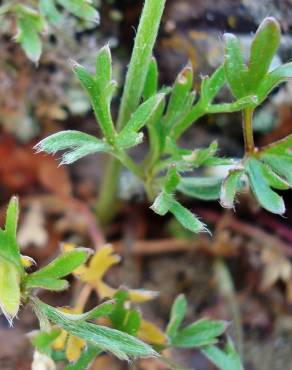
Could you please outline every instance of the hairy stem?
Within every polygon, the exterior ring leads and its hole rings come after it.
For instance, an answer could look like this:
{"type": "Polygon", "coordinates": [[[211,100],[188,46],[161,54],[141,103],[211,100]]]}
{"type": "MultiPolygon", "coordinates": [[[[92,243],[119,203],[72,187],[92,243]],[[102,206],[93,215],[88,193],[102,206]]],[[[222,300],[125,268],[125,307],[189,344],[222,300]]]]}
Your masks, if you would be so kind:
{"type": "MultiPolygon", "coordinates": [[[[145,2],[136,37],[133,51],[128,71],[126,76],[125,85],[121,101],[117,124],[118,131],[125,126],[132,114],[138,107],[143,91],[149,64],[151,59],[153,49],[157,36],[160,23],[166,0],[146,0],[145,2]]],[[[116,192],[121,166],[117,159],[111,158],[108,163],[105,177],[100,191],[97,208],[97,213],[102,223],[109,222],[115,213],[116,197],[116,192]]]]}
{"type": "Polygon", "coordinates": [[[253,127],[252,122],[254,109],[252,108],[246,108],[243,112],[243,129],[245,148],[245,152],[248,154],[253,153],[255,149],[253,133],[253,127]]]}

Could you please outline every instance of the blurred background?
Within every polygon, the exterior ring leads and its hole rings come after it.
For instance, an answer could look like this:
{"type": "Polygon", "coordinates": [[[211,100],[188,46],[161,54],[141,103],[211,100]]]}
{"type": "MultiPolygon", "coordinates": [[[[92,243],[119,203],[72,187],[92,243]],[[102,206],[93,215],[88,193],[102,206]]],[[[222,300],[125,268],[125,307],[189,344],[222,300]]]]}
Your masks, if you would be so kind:
{"type": "MultiPolygon", "coordinates": [[[[290,190],[284,193],[287,210],[285,219],[263,211],[248,193],[241,194],[235,213],[222,209],[218,203],[184,200],[185,204],[205,221],[212,231],[212,236],[190,234],[170,217],[161,218],[149,210],[140,186],[132,175],[124,170],[119,184],[120,211],[111,225],[101,232],[96,223],[94,209],[100,183],[103,177],[106,160],[104,155],[91,155],[68,167],[58,167],[57,157],[34,153],[32,148],[40,139],[60,130],[75,129],[99,136],[98,128],[91,111],[89,101],[71,70],[69,59],[73,59],[94,71],[96,51],[107,42],[112,48],[115,78],[122,86],[143,1],[138,0],[96,0],[92,2],[100,13],[100,25],[84,21],[64,12],[60,27],[48,27],[46,33],[42,35],[43,51],[38,66],[28,59],[19,45],[12,40],[15,33],[15,21],[11,15],[0,16],[0,217],[2,226],[7,203],[12,194],[20,195],[21,213],[18,238],[23,254],[30,255],[41,266],[57,255],[61,241],[66,241],[92,247],[104,236],[124,258],[122,263],[107,275],[108,281],[115,286],[122,284],[135,288],[140,287],[161,291],[160,298],[141,307],[146,317],[162,327],[166,325],[172,301],[180,293],[185,293],[189,302],[188,320],[205,316],[233,321],[230,330],[242,354],[247,370],[277,370],[292,369],[292,227],[292,202],[290,190]]],[[[275,65],[292,60],[292,0],[168,0],[155,52],[160,69],[160,85],[170,85],[183,66],[190,60],[195,70],[195,87],[199,87],[202,75],[210,74],[222,61],[223,54],[222,37],[223,31],[238,34],[244,50],[248,48],[254,31],[265,16],[274,16],[280,22],[283,34],[280,50],[274,61],[275,65]]],[[[217,138],[221,155],[240,157],[243,151],[240,114],[223,114],[201,119],[183,138],[187,146],[203,147],[217,138]]],[[[256,144],[260,146],[277,140],[292,133],[292,81],[277,89],[255,115],[256,144]]],[[[32,349],[26,333],[37,328],[37,324],[29,309],[24,309],[13,329],[9,329],[4,317],[0,316],[0,370],[26,370],[31,368],[32,349]]],[[[187,368],[201,370],[213,370],[212,366],[195,351],[181,351],[172,354],[178,363],[187,368]]],[[[42,298],[56,306],[69,305],[76,291],[74,282],[70,290],[61,294],[41,294],[42,298]]],[[[109,356],[103,356],[93,365],[93,369],[127,369],[130,365],[119,362],[109,356]]],[[[142,360],[137,367],[142,370],[168,369],[155,360],[142,360]]],[[[145,148],[142,144],[133,153],[136,159],[142,158],[145,148]]],[[[112,108],[115,115],[119,96],[117,95],[112,108]]],[[[224,89],[219,99],[228,98],[224,89]]],[[[28,4],[34,1],[22,1],[28,4]]]]}

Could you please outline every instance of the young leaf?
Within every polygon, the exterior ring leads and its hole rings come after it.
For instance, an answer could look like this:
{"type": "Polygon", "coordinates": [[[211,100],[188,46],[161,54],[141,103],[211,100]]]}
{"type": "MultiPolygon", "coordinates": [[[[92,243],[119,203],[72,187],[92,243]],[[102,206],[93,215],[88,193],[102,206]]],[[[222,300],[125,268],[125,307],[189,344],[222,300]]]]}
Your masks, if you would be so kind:
{"type": "Polygon", "coordinates": [[[80,18],[83,19],[97,23],[99,23],[100,18],[99,17],[99,13],[90,5],[88,0],[56,0],[58,3],[71,13],[80,18]]]}
{"type": "Polygon", "coordinates": [[[164,119],[165,125],[170,128],[174,125],[177,118],[181,116],[182,113],[185,113],[185,106],[193,84],[193,70],[191,64],[188,64],[179,74],[174,84],[164,119]]]}
{"type": "Polygon", "coordinates": [[[212,344],[216,342],[218,337],[224,333],[227,327],[227,323],[223,321],[213,321],[205,319],[202,319],[190,325],[179,331],[177,335],[172,339],[171,344],[176,347],[181,348],[187,348],[200,347],[212,344]]]}
{"type": "Polygon", "coordinates": [[[37,12],[30,8],[23,5],[19,5],[16,7],[17,21],[17,34],[15,40],[20,43],[27,56],[34,62],[38,62],[42,51],[42,46],[40,38],[39,33],[43,31],[45,24],[44,19],[37,12]]]}
{"type": "Polygon", "coordinates": [[[144,101],[148,100],[151,96],[157,94],[158,86],[158,68],[156,60],[153,56],[150,63],[147,74],[143,93],[143,97],[144,101]]]}
{"type": "Polygon", "coordinates": [[[246,80],[247,72],[247,68],[244,62],[239,41],[237,37],[232,34],[224,34],[225,48],[225,62],[224,62],[226,78],[229,84],[231,90],[234,96],[239,99],[247,95],[246,80]]]}
{"type": "Polygon", "coordinates": [[[273,213],[278,214],[283,214],[285,211],[285,206],[282,196],[281,198],[278,194],[271,190],[267,181],[265,178],[264,172],[262,169],[261,163],[257,160],[251,157],[246,164],[246,168],[252,190],[262,207],[273,213]]]}
{"type": "Polygon", "coordinates": [[[254,92],[256,91],[261,80],[265,77],[268,72],[271,63],[273,58],[276,53],[280,43],[280,36],[281,38],[280,28],[278,23],[273,17],[269,17],[264,19],[264,20],[259,27],[256,33],[251,46],[248,76],[249,91],[254,92]]]}
{"type": "Polygon", "coordinates": [[[290,187],[289,183],[279,176],[268,166],[265,163],[261,162],[261,168],[264,175],[265,179],[268,183],[270,187],[281,190],[286,190],[290,188],[290,187]]]}
{"type": "Polygon", "coordinates": [[[236,169],[229,171],[229,173],[225,180],[224,180],[221,188],[220,197],[220,202],[223,207],[228,208],[233,208],[236,194],[240,186],[240,180],[243,174],[244,174],[244,170],[240,169],[236,169]]]}
{"type": "Polygon", "coordinates": [[[186,195],[192,197],[199,199],[206,200],[216,200],[220,198],[220,191],[222,183],[222,178],[214,177],[182,177],[180,183],[177,188],[177,190],[186,195]]]}
{"type": "MultiPolygon", "coordinates": [[[[84,67],[75,62],[72,62],[74,72],[78,78],[81,83],[83,87],[87,92],[89,97],[97,120],[104,135],[109,143],[112,144],[114,143],[116,133],[112,119],[110,108],[110,101],[111,95],[112,90],[110,86],[104,86],[101,88],[100,82],[97,82],[96,76],[92,76],[84,67]]],[[[102,79],[103,81],[106,77],[105,75],[102,79]]],[[[106,49],[102,55],[103,55],[106,51],[106,49]]],[[[107,71],[108,67],[105,68],[107,71]]]]}
{"type": "Polygon", "coordinates": [[[68,281],[63,279],[58,279],[42,277],[36,278],[32,277],[31,280],[29,277],[26,281],[25,285],[27,289],[38,288],[47,289],[45,290],[55,291],[57,292],[62,291],[68,289],[69,285],[68,281]]]}
{"type": "Polygon", "coordinates": [[[180,176],[177,171],[175,167],[171,166],[168,171],[165,180],[164,187],[164,191],[170,194],[174,192],[180,181],[180,176]]]}
{"type": "Polygon", "coordinates": [[[171,340],[176,336],[179,329],[184,319],[186,312],[187,306],[187,302],[185,296],[182,294],[175,299],[171,309],[170,320],[167,327],[166,332],[169,337],[171,340]]]}
{"type": "Polygon", "coordinates": [[[146,357],[157,356],[157,354],[151,347],[132,336],[114,329],[82,321],[70,320],[60,311],[46,304],[35,298],[34,303],[49,319],[51,321],[71,334],[84,340],[98,347],[102,350],[111,352],[120,359],[126,360],[130,357],[146,357]]]}
{"type": "Polygon", "coordinates": [[[201,349],[202,353],[215,365],[221,370],[244,370],[244,369],[239,356],[230,338],[228,341],[224,350],[224,351],[213,345],[205,347],[206,348],[201,349]]]}
{"type": "Polygon", "coordinates": [[[35,145],[34,149],[39,152],[43,151],[50,154],[54,154],[58,151],[63,150],[67,150],[62,156],[61,164],[70,164],[90,154],[98,152],[110,152],[112,149],[110,145],[103,141],[91,135],[86,134],[78,131],[70,130],[62,131],[52,135],[44,139],[35,145]]]}
{"type": "Polygon", "coordinates": [[[73,272],[76,268],[85,263],[87,259],[89,254],[89,250],[84,248],[77,248],[71,251],[63,253],[62,255],[58,257],[46,266],[39,270],[33,273],[28,275],[26,282],[28,287],[33,284],[38,283],[38,280],[47,279],[59,279],[64,277],[73,272]]]}

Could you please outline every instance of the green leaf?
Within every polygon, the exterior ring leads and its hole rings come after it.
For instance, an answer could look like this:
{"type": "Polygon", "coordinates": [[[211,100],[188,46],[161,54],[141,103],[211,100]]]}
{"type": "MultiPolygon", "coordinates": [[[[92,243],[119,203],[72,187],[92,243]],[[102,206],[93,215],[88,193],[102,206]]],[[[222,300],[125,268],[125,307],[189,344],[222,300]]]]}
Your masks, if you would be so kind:
{"type": "Polygon", "coordinates": [[[97,23],[99,23],[100,18],[99,17],[99,13],[90,5],[88,0],[57,0],[58,3],[71,13],[75,15],[75,16],[85,20],[91,21],[97,23]]]}
{"type": "Polygon", "coordinates": [[[165,124],[169,129],[175,124],[176,120],[180,117],[182,113],[186,114],[185,109],[187,101],[188,103],[188,98],[193,85],[193,70],[191,64],[188,64],[179,74],[174,84],[164,119],[165,124]]]}
{"type": "Polygon", "coordinates": [[[198,232],[206,231],[206,227],[205,226],[194,214],[184,207],[178,202],[174,200],[173,200],[169,210],[182,225],[187,229],[195,233],[200,233],[198,232]]]}
{"type": "Polygon", "coordinates": [[[19,5],[16,7],[17,23],[17,34],[15,38],[16,41],[21,44],[22,47],[29,59],[30,59],[34,62],[38,62],[42,51],[42,46],[39,34],[41,32],[44,30],[45,23],[43,18],[37,12],[30,8],[23,5],[19,5]]]}
{"type": "Polygon", "coordinates": [[[180,183],[177,188],[180,192],[188,196],[204,200],[216,200],[220,198],[220,191],[222,183],[222,179],[217,177],[182,177],[180,183]]]}
{"type": "Polygon", "coordinates": [[[224,180],[221,188],[220,197],[220,202],[223,207],[228,208],[233,208],[236,194],[240,187],[240,182],[241,178],[244,173],[244,170],[240,169],[233,169],[235,170],[230,170],[228,175],[225,180],[224,180]]]}
{"type": "Polygon", "coordinates": [[[230,338],[228,341],[224,350],[219,349],[218,347],[213,345],[205,347],[201,350],[204,355],[215,365],[221,370],[244,370],[244,369],[239,356],[230,338]]]}
{"type": "Polygon", "coordinates": [[[250,158],[246,164],[246,168],[252,190],[262,207],[273,213],[278,214],[283,214],[285,211],[285,205],[282,197],[280,197],[276,192],[272,191],[266,179],[260,162],[254,158],[250,158]]]}
{"type": "Polygon", "coordinates": [[[104,95],[108,95],[108,100],[110,101],[112,97],[113,89],[114,86],[111,85],[112,79],[112,61],[110,47],[107,45],[102,48],[99,51],[96,58],[96,82],[101,92],[103,89],[106,94],[104,95]]]}
{"type": "Polygon", "coordinates": [[[33,300],[38,309],[42,311],[49,319],[51,321],[71,334],[85,340],[89,343],[98,347],[102,350],[111,352],[120,359],[127,360],[131,357],[146,357],[157,356],[157,353],[148,345],[132,336],[114,329],[78,320],[73,320],[69,319],[60,311],[42,302],[35,297],[33,300]]]}
{"type": "Polygon", "coordinates": [[[227,327],[227,323],[223,321],[213,321],[205,319],[202,319],[190,325],[179,331],[177,335],[172,339],[172,345],[179,348],[187,348],[200,347],[215,343],[218,337],[224,333],[227,327]]]}
{"type": "Polygon", "coordinates": [[[89,250],[84,248],[77,248],[73,250],[64,253],[58,257],[46,266],[39,270],[27,276],[27,286],[32,286],[30,285],[38,282],[38,280],[47,279],[59,279],[64,277],[73,272],[76,268],[85,263],[88,258],[89,254],[89,250]]]}
{"type": "MultiPolygon", "coordinates": [[[[99,82],[97,82],[96,76],[92,76],[85,68],[76,62],[72,62],[73,69],[81,84],[86,91],[89,97],[97,120],[104,135],[107,139],[108,143],[113,144],[115,140],[115,135],[116,135],[112,118],[110,108],[110,98],[112,94],[113,90],[113,86],[111,84],[107,86],[101,86],[99,82]]],[[[105,81],[106,76],[103,76],[101,81],[105,81]]],[[[106,50],[104,51],[101,55],[103,58],[106,50]]],[[[107,70],[108,66],[104,69],[107,70]]],[[[98,71],[95,72],[98,74],[98,71]]]]}
{"type": "Polygon", "coordinates": [[[155,199],[155,200],[151,207],[150,207],[153,211],[161,216],[162,216],[166,215],[170,208],[173,200],[172,196],[165,192],[161,192],[155,199]]]}
{"type": "Polygon", "coordinates": [[[59,132],[48,137],[39,142],[39,143],[33,148],[39,152],[43,151],[50,154],[54,154],[60,150],[68,150],[62,155],[61,164],[70,164],[90,154],[98,152],[110,152],[112,149],[110,145],[103,141],[91,135],[86,134],[78,131],[70,130],[59,132]]]}
{"type": "Polygon", "coordinates": [[[0,308],[3,313],[11,325],[13,318],[17,315],[20,305],[20,281],[21,275],[17,266],[4,258],[0,258],[0,308]]]}
{"type": "Polygon", "coordinates": [[[171,309],[170,320],[167,327],[166,332],[170,339],[172,340],[177,334],[178,330],[182,323],[186,314],[187,304],[186,297],[182,294],[175,299],[171,309]]]}
{"type": "Polygon", "coordinates": [[[3,230],[0,229],[0,257],[4,258],[14,264],[18,268],[21,273],[23,272],[23,268],[21,262],[21,258],[18,244],[16,238],[16,233],[18,218],[19,209],[18,204],[18,197],[12,197],[9,203],[6,216],[5,229],[3,230]]]}
{"type": "Polygon", "coordinates": [[[270,187],[281,190],[286,190],[290,188],[290,187],[289,183],[279,176],[268,166],[262,162],[261,163],[261,168],[264,175],[265,179],[268,183],[270,187]]]}
{"type": "Polygon", "coordinates": [[[42,15],[49,20],[50,23],[54,24],[58,24],[60,21],[62,17],[61,13],[58,10],[55,4],[55,0],[40,0],[39,3],[39,8],[42,15]]]}
{"type": "Polygon", "coordinates": [[[72,314],[64,312],[64,317],[72,321],[80,321],[95,320],[103,316],[107,316],[110,315],[115,308],[116,304],[116,300],[110,300],[101,304],[89,311],[81,314],[72,314]]]}
{"type": "Polygon", "coordinates": [[[280,28],[278,23],[273,17],[269,17],[264,19],[264,20],[259,27],[256,33],[251,46],[249,66],[248,77],[249,91],[253,92],[257,91],[258,86],[261,81],[267,74],[273,58],[276,53],[280,43],[280,36],[281,38],[280,28]]]}
{"type": "Polygon", "coordinates": [[[19,204],[18,199],[15,195],[10,200],[7,210],[6,216],[5,231],[6,233],[12,237],[16,238],[17,225],[18,221],[19,213],[19,204]]]}
{"type": "Polygon", "coordinates": [[[224,34],[225,48],[225,60],[224,62],[226,78],[229,84],[231,90],[234,96],[239,99],[247,95],[246,79],[247,75],[247,68],[244,62],[239,41],[235,35],[231,34],[224,34]]]}
{"type": "Polygon", "coordinates": [[[81,370],[88,369],[90,365],[93,361],[102,351],[97,347],[93,345],[89,344],[85,350],[82,353],[78,360],[73,364],[68,365],[65,369],[66,370],[81,370]]]}
{"type": "Polygon", "coordinates": [[[215,97],[223,86],[226,81],[224,66],[225,65],[220,65],[210,77],[206,76],[207,77],[203,77],[201,88],[201,99],[203,100],[204,104],[205,105],[206,105],[212,102],[215,97]]]}
{"type": "Polygon", "coordinates": [[[164,186],[164,190],[165,192],[170,194],[173,193],[176,188],[179,184],[180,180],[180,176],[177,171],[176,168],[177,167],[171,166],[169,169],[165,178],[164,186]]]}
{"type": "Polygon", "coordinates": [[[114,329],[116,329],[134,336],[136,336],[141,324],[141,314],[136,310],[131,309],[124,307],[129,295],[128,292],[123,290],[119,290],[114,296],[116,303],[112,311],[109,316],[114,329]]]}
{"type": "Polygon", "coordinates": [[[156,111],[160,105],[161,102],[164,98],[165,94],[158,94],[151,97],[145,102],[141,104],[138,108],[132,115],[130,119],[126,125],[121,131],[116,139],[117,146],[119,146],[121,142],[126,142],[128,139],[128,137],[134,134],[137,138],[139,136],[138,131],[142,129],[142,128],[156,111]]]}
{"type": "Polygon", "coordinates": [[[157,94],[158,86],[158,68],[156,60],[153,56],[150,63],[147,74],[143,93],[143,97],[144,101],[148,100],[151,96],[157,94]]]}
{"type": "Polygon", "coordinates": [[[51,347],[56,338],[60,335],[60,330],[56,329],[55,329],[48,332],[43,332],[41,331],[36,334],[32,339],[32,343],[35,348],[40,352],[50,355],[51,353],[51,347]]]}
{"type": "Polygon", "coordinates": [[[37,278],[33,277],[31,278],[27,278],[25,285],[26,289],[39,288],[57,292],[62,291],[68,289],[69,285],[68,281],[63,279],[57,279],[42,277],[37,278]]]}
{"type": "Polygon", "coordinates": [[[281,83],[288,80],[292,78],[292,62],[290,62],[279,67],[270,72],[261,82],[259,85],[257,92],[260,102],[262,102],[271,91],[277,86],[281,83]]]}

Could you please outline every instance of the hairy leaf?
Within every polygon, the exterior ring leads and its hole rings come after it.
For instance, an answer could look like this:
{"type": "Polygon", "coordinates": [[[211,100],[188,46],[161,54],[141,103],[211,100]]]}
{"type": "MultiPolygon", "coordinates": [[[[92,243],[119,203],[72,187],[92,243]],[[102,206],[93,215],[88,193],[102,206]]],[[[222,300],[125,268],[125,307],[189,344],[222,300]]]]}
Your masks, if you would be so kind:
{"type": "Polygon", "coordinates": [[[116,356],[121,359],[127,360],[130,357],[146,357],[157,356],[157,354],[151,347],[132,336],[114,329],[82,321],[70,320],[60,311],[46,304],[35,298],[34,303],[49,319],[51,321],[71,334],[84,340],[98,347],[102,350],[111,352],[116,356]]]}
{"type": "Polygon", "coordinates": [[[98,23],[99,23],[99,13],[90,5],[88,0],[56,0],[58,3],[71,13],[80,18],[98,23]]]}
{"type": "Polygon", "coordinates": [[[220,202],[223,207],[228,208],[233,208],[236,194],[240,186],[240,180],[244,172],[242,169],[236,169],[229,171],[229,173],[225,180],[224,180],[221,188],[220,197],[220,202]]]}
{"type": "Polygon", "coordinates": [[[153,56],[150,63],[147,74],[143,93],[143,97],[144,101],[148,100],[151,96],[157,94],[158,86],[158,68],[156,60],[153,56]]]}

